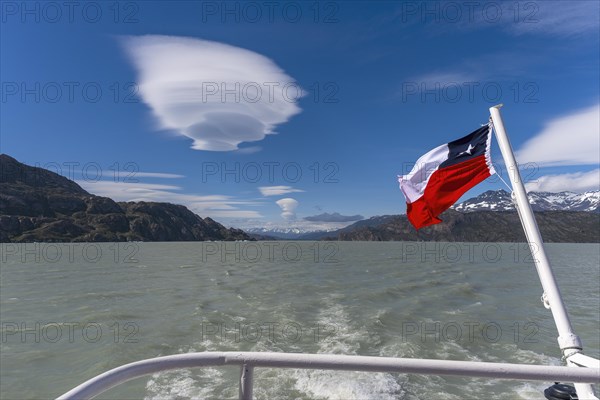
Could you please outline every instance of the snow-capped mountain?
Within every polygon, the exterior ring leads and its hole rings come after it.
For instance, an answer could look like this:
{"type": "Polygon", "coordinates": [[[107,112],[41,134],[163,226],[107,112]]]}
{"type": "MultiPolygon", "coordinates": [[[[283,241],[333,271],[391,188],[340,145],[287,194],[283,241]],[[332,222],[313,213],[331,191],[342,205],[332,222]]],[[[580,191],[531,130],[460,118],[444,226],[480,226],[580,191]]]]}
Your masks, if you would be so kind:
{"type": "Polygon", "coordinates": [[[297,228],[291,227],[287,228],[279,227],[273,227],[269,228],[263,227],[256,227],[252,228],[245,228],[246,233],[268,236],[277,237],[275,238],[293,239],[298,237],[305,233],[303,230],[297,228]]]}
{"type": "MultiPolygon", "coordinates": [[[[534,211],[585,211],[600,212],[600,191],[589,191],[584,193],[562,192],[558,193],[540,192],[532,192],[528,193],[530,202],[534,211]]],[[[478,196],[465,201],[454,206],[452,208],[458,211],[464,212],[481,211],[485,210],[490,211],[510,211],[515,209],[509,193],[504,190],[498,190],[496,191],[486,191],[478,196]]]]}
{"type": "Polygon", "coordinates": [[[281,239],[296,239],[307,234],[331,232],[338,230],[340,227],[338,223],[332,226],[300,226],[284,227],[280,226],[252,227],[245,228],[244,231],[250,234],[269,236],[281,239]]]}

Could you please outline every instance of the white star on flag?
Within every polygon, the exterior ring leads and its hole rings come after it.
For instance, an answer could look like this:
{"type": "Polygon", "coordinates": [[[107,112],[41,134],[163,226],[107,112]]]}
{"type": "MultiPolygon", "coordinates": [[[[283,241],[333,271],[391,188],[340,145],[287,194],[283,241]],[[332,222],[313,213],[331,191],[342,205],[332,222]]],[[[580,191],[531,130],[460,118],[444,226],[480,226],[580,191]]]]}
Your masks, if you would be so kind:
{"type": "Polygon", "coordinates": [[[470,155],[471,155],[471,151],[476,147],[473,147],[470,143],[466,151],[464,151],[458,154],[458,156],[459,156],[466,153],[470,155]]]}

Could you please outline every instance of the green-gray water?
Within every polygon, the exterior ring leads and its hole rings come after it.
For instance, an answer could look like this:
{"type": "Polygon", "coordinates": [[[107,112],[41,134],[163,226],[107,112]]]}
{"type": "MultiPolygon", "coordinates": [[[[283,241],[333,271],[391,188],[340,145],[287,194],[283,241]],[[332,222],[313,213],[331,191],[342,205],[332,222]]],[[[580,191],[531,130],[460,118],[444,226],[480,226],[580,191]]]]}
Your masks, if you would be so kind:
{"type": "MultiPolygon", "coordinates": [[[[128,362],[164,355],[197,351],[238,350],[349,354],[560,365],[555,329],[550,313],[539,301],[542,290],[528,251],[524,244],[456,243],[259,242],[231,243],[2,244],[0,279],[2,333],[0,392],[1,399],[51,398],[102,372],[128,362]]],[[[257,369],[255,376],[255,398],[342,399],[543,399],[542,392],[550,383],[353,372],[257,369]]],[[[598,358],[600,345],[600,246],[596,244],[548,244],[547,249],[575,329],[584,342],[585,353],[598,358]]],[[[136,380],[106,393],[102,398],[237,398],[238,368],[226,367],[161,373],[136,380]]]]}

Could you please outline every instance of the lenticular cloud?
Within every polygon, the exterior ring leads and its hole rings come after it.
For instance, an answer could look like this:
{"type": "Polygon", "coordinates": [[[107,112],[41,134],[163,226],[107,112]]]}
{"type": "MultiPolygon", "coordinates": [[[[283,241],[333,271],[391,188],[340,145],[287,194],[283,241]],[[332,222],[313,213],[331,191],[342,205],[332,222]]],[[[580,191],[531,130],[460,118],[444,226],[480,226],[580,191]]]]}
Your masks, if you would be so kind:
{"type": "Polygon", "coordinates": [[[295,199],[291,198],[284,198],[277,201],[276,200],[276,204],[282,209],[281,217],[288,221],[292,221],[296,219],[296,213],[295,211],[299,203],[295,199]]]}
{"type": "Polygon", "coordinates": [[[230,151],[238,149],[239,143],[259,141],[272,132],[275,126],[284,122],[301,111],[296,102],[303,94],[299,86],[271,60],[255,52],[216,42],[190,38],[167,36],[147,35],[134,37],[124,37],[123,43],[138,72],[138,89],[143,100],[152,110],[162,128],[172,130],[193,140],[192,148],[199,150],[218,151],[230,151]]]}

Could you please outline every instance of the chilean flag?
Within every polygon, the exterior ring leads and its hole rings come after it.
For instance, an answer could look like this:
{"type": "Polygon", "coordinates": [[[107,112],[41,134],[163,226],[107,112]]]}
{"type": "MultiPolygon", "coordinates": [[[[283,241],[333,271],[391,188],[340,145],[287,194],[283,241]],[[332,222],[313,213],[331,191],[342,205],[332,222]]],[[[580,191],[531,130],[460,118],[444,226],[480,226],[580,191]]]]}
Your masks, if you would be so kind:
{"type": "Polygon", "coordinates": [[[453,141],[435,148],[419,158],[409,174],[397,177],[407,202],[407,217],[416,229],[443,222],[438,217],[441,213],[449,208],[468,190],[495,173],[490,156],[492,122],[478,129],[463,138],[453,141]]]}

